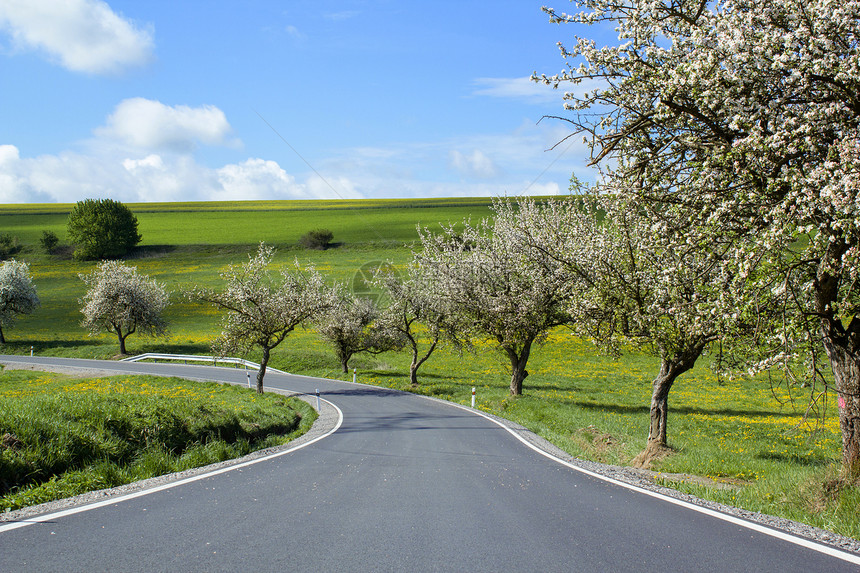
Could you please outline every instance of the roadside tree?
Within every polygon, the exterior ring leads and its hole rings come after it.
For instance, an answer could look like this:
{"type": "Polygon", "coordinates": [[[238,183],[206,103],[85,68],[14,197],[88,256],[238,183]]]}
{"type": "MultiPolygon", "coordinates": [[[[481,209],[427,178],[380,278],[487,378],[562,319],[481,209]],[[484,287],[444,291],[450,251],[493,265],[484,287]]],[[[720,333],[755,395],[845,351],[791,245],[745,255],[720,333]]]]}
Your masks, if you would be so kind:
{"type": "Polygon", "coordinates": [[[158,337],[167,336],[167,323],[163,316],[164,311],[170,301],[164,285],[149,277],[138,273],[136,267],[130,267],[119,261],[102,261],[93,273],[79,275],[89,289],[80,301],[82,305],[81,311],[84,316],[82,324],[93,336],[106,331],[117,335],[121,355],[127,354],[126,345],[127,337],[137,332],[158,337]]]}
{"type": "Polygon", "coordinates": [[[456,316],[464,336],[492,340],[510,361],[510,395],[522,395],[524,379],[529,375],[526,368],[533,346],[542,343],[553,328],[567,322],[566,303],[568,285],[559,273],[537,271],[519,245],[520,237],[486,218],[477,225],[465,220],[461,225],[444,227],[440,234],[419,228],[422,250],[416,254],[416,260],[433,286],[433,292],[456,316]]]}
{"type": "Polygon", "coordinates": [[[330,343],[334,349],[344,374],[349,371],[349,361],[356,354],[363,352],[376,354],[397,348],[402,344],[397,332],[383,327],[379,322],[380,312],[372,300],[352,294],[341,287],[337,290],[332,306],[315,321],[317,330],[321,337],[330,343]]]}
{"type": "Polygon", "coordinates": [[[619,354],[622,348],[635,347],[660,359],[660,368],[652,383],[649,433],[646,447],[636,462],[644,466],[667,445],[669,394],[678,377],[692,369],[711,344],[727,335],[739,337],[759,320],[757,314],[738,311],[733,319],[711,312],[712,307],[738,298],[724,287],[732,282],[726,265],[717,252],[689,246],[681,249],[652,230],[653,217],[640,207],[627,204],[619,193],[587,194],[539,203],[532,199],[522,199],[515,206],[509,202],[496,204],[497,226],[509,227],[522,238],[521,243],[533,263],[542,267],[558,266],[556,273],[566,276],[569,283],[570,328],[612,354],[619,354]]]}
{"type": "Polygon", "coordinates": [[[4,331],[13,325],[19,315],[32,313],[40,304],[27,263],[14,260],[0,262],[0,343],[6,343],[4,331]]]}
{"type": "Polygon", "coordinates": [[[379,320],[384,327],[397,333],[411,352],[410,381],[413,388],[418,386],[418,370],[430,357],[444,338],[448,340],[459,349],[465,344],[457,335],[462,329],[458,326],[455,315],[446,304],[444,298],[434,293],[429,279],[419,264],[414,260],[405,271],[405,277],[400,273],[378,273],[374,280],[374,284],[381,288],[389,304],[383,310],[379,320]]]}
{"type": "Polygon", "coordinates": [[[221,276],[225,283],[224,289],[219,291],[200,287],[189,292],[190,297],[211,304],[227,313],[222,323],[222,332],[213,344],[213,350],[222,356],[234,351],[247,352],[256,346],[262,351],[262,357],[256,379],[257,393],[263,393],[263,381],[272,351],[299,325],[312,321],[334,305],[334,290],[326,284],[322,276],[313,268],[303,270],[296,261],[295,270],[283,269],[278,276],[273,273],[271,267],[274,251],[272,247],[261,244],[256,255],[250,257],[247,263],[240,265],[231,265],[221,276]]]}
{"type": "Polygon", "coordinates": [[[47,254],[53,254],[59,245],[59,238],[54,232],[49,230],[44,230],[40,239],[40,244],[43,250],[47,254]]]}
{"type": "Polygon", "coordinates": [[[126,205],[111,199],[87,199],[77,203],[69,215],[67,223],[69,241],[75,246],[74,257],[79,260],[114,259],[125,255],[140,242],[142,237],[138,234],[138,220],[126,205]]]}
{"type": "MultiPolygon", "coordinates": [[[[822,348],[829,359],[833,389],[839,403],[843,469],[848,480],[860,479],[860,182],[860,0],[832,1],[729,0],[713,4],[688,0],[619,3],[608,0],[588,0],[580,13],[568,15],[547,9],[554,23],[610,25],[618,31],[618,41],[602,47],[584,37],[560,50],[569,63],[568,70],[556,76],[535,75],[535,79],[557,87],[565,82],[588,85],[584,90],[565,93],[565,107],[575,113],[567,119],[591,146],[593,162],[601,164],[609,177],[628,182],[624,191],[647,203],[677,206],[672,216],[654,222],[663,234],[679,237],[678,243],[718,245],[734,265],[737,284],[748,293],[769,291],[781,297],[785,312],[782,326],[770,330],[763,346],[775,350],[761,365],[786,367],[802,351],[812,358],[822,348]]],[[[830,385],[831,377],[812,367],[805,376],[830,385]]]]}

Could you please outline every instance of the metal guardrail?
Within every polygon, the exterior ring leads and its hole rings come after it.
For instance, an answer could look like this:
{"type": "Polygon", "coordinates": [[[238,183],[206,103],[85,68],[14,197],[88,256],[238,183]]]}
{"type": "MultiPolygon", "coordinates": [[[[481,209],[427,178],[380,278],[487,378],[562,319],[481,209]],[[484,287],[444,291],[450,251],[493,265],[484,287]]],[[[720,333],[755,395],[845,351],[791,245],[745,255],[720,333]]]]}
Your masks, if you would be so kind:
{"type": "MultiPolygon", "coordinates": [[[[136,362],[147,360],[152,360],[156,362],[159,360],[176,361],[193,362],[205,362],[216,366],[220,363],[229,364],[234,364],[238,366],[244,366],[245,369],[249,369],[259,370],[260,365],[256,363],[239,358],[207,356],[149,353],[138,355],[121,359],[121,361],[136,362]]],[[[277,373],[286,374],[286,372],[273,368],[267,366],[267,371],[271,371],[277,373]]]]}

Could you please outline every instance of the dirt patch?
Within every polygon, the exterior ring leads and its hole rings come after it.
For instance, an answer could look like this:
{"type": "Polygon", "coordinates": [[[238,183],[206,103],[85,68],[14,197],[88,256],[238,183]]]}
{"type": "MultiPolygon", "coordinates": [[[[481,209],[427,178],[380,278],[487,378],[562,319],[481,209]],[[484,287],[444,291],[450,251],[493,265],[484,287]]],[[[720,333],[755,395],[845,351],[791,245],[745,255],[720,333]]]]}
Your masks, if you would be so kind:
{"type": "Polygon", "coordinates": [[[3,370],[21,370],[47,372],[51,372],[61,374],[75,378],[94,378],[117,375],[117,372],[112,371],[89,368],[69,366],[33,364],[14,362],[4,362],[0,364],[3,370]]]}
{"type": "Polygon", "coordinates": [[[649,442],[645,449],[641,452],[631,461],[631,465],[636,468],[646,469],[650,469],[653,462],[660,461],[668,457],[674,453],[673,448],[653,442],[649,442]]]}
{"type": "Polygon", "coordinates": [[[672,455],[676,451],[669,447],[654,443],[649,443],[644,450],[637,455],[631,462],[632,467],[639,473],[654,483],[667,482],[687,483],[715,489],[740,489],[750,483],[736,478],[714,478],[690,474],[678,473],[666,473],[650,470],[652,463],[663,460],[672,455]]]}
{"type": "Polygon", "coordinates": [[[18,439],[16,435],[6,432],[0,439],[0,449],[5,449],[14,450],[18,449],[23,443],[18,439]]]}
{"type": "Polygon", "coordinates": [[[611,435],[600,430],[593,425],[582,428],[571,435],[571,440],[581,448],[586,451],[598,461],[605,462],[608,458],[612,457],[611,454],[624,445],[611,435]]]}
{"type": "Polygon", "coordinates": [[[663,482],[668,482],[687,483],[715,489],[722,489],[739,490],[752,482],[745,481],[735,478],[721,478],[715,479],[710,477],[679,473],[668,473],[658,472],[650,470],[640,469],[638,471],[643,473],[646,477],[655,483],[663,482]]]}

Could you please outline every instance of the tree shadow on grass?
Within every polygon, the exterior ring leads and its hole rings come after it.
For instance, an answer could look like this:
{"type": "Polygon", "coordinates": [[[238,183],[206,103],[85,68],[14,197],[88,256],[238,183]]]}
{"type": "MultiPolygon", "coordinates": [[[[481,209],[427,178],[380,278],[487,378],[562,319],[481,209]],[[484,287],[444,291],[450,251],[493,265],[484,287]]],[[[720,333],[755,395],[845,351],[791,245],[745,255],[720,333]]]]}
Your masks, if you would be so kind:
{"type": "MultiPolygon", "coordinates": [[[[742,410],[729,408],[723,409],[713,409],[697,408],[685,406],[674,408],[670,405],[669,414],[696,414],[710,416],[753,417],[771,417],[792,418],[798,415],[792,412],[783,412],[742,410]]],[[[601,411],[622,414],[644,414],[650,412],[650,405],[634,406],[604,403],[574,401],[570,403],[584,409],[601,411]]]]}
{"type": "Polygon", "coordinates": [[[60,349],[89,348],[103,345],[104,341],[83,339],[77,340],[35,340],[31,339],[9,340],[4,344],[0,344],[0,353],[29,353],[32,346],[34,353],[51,349],[60,349]]]}
{"type": "Polygon", "coordinates": [[[125,258],[129,260],[162,257],[176,251],[177,247],[174,245],[145,245],[134,248],[125,258]]]}
{"type": "Polygon", "coordinates": [[[810,467],[823,467],[832,464],[834,460],[826,458],[816,454],[803,455],[795,454],[787,454],[772,452],[759,452],[755,457],[758,459],[780,462],[810,467]]]}

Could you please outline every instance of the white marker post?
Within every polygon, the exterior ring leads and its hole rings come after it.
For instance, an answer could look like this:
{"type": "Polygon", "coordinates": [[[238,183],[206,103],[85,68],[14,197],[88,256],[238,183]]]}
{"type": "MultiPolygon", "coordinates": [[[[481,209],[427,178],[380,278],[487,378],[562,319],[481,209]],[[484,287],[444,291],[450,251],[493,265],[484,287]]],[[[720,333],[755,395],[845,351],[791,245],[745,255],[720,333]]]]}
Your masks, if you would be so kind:
{"type": "Polygon", "coordinates": [[[354,367],[353,376],[353,383],[357,383],[357,379],[356,370],[354,367]]]}
{"type": "Polygon", "coordinates": [[[320,412],[321,410],[320,397],[320,393],[319,389],[316,389],[315,394],[316,394],[317,404],[317,411],[320,412]]]}
{"type": "Polygon", "coordinates": [[[476,395],[476,388],[472,387],[471,407],[474,408],[475,408],[476,395]]]}
{"type": "Polygon", "coordinates": [[[32,357],[34,352],[34,348],[31,344],[30,352],[30,356],[32,357]]]}
{"type": "Polygon", "coordinates": [[[247,372],[246,373],[248,384],[248,385],[249,390],[252,386],[251,385],[251,381],[250,374],[251,373],[247,372]]]}

